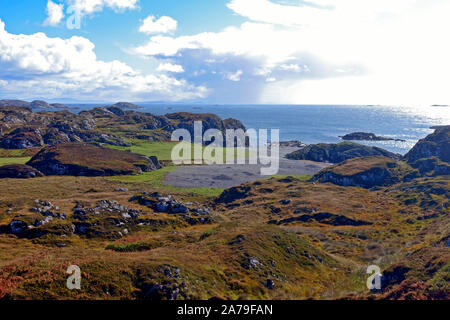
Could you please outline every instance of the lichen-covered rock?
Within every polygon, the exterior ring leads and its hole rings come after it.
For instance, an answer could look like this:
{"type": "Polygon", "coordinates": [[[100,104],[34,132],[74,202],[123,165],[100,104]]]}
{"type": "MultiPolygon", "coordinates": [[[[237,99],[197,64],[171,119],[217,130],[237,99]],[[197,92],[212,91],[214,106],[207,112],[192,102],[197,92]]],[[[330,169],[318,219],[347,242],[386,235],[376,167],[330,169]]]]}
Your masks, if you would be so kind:
{"type": "Polygon", "coordinates": [[[44,143],[41,130],[38,128],[36,129],[32,128],[25,127],[19,128],[14,130],[8,134],[3,136],[0,142],[0,146],[6,149],[25,149],[35,147],[40,147],[44,145],[44,143]]]}
{"type": "Polygon", "coordinates": [[[81,203],[77,203],[73,210],[73,217],[75,221],[73,223],[73,233],[91,238],[101,238],[118,239],[123,237],[128,234],[132,233],[135,229],[138,223],[138,219],[141,215],[141,211],[129,208],[119,204],[117,201],[105,200],[101,200],[94,206],[88,205],[81,203]]]}
{"type": "Polygon", "coordinates": [[[71,136],[70,138],[68,134],[67,134],[58,130],[57,128],[50,128],[43,137],[45,144],[52,145],[56,144],[72,142],[71,136]]]}
{"type": "Polygon", "coordinates": [[[131,197],[128,201],[132,202],[136,201],[140,204],[148,207],[159,213],[166,213],[177,216],[186,222],[191,225],[204,224],[212,223],[212,220],[209,208],[201,207],[192,203],[185,203],[169,195],[165,197],[158,193],[149,194],[145,193],[131,197]]]}

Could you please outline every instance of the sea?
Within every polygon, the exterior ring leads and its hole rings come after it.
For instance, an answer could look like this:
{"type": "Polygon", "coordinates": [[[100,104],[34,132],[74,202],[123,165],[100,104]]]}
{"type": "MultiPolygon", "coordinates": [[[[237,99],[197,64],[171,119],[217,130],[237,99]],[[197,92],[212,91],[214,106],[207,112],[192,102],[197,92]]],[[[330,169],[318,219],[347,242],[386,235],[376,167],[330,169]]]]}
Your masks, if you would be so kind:
{"type": "MultiPolygon", "coordinates": [[[[145,108],[136,111],[148,112],[157,115],[177,112],[210,113],[216,114],[222,118],[234,118],[240,120],[247,128],[260,129],[280,129],[280,141],[298,140],[307,144],[324,143],[337,143],[342,142],[341,136],[354,132],[364,132],[373,133],[380,136],[403,140],[405,141],[357,141],[359,143],[371,146],[377,146],[395,153],[406,154],[418,141],[434,131],[431,127],[441,125],[450,125],[450,107],[444,106],[411,107],[389,106],[379,106],[365,105],[361,106],[329,105],[225,105],[151,104],[138,104],[145,108]]],[[[82,110],[88,109],[99,105],[76,105],[82,110]]]]}

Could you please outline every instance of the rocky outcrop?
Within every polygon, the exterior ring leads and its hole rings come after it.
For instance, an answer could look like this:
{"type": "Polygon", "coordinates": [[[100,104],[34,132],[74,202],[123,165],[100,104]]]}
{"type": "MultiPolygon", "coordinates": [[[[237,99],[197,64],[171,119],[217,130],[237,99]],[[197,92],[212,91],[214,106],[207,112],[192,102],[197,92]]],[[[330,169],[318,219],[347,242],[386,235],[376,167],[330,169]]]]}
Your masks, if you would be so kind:
{"type": "Polygon", "coordinates": [[[138,107],[127,103],[120,103],[107,107],[99,107],[76,114],[69,111],[44,111],[34,112],[32,108],[50,109],[54,107],[44,101],[16,103],[10,101],[2,103],[6,106],[0,107],[0,147],[10,149],[22,149],[72,142],[80,142],[99,143],[126,147],[132,145],[126,140],[135,139],[154,141],[163,141],[170,140],[171,132],[176,129],[187,129],[193,136],[194,130],[194,121],[203,121],[203,132],[209,129],[218,129],[223,132],[227,129],[246,129],[240,121],[233,119],[227,119],[223,121],[216,115],[210,114],[179,113],[162,116],[149,113],[133,111],[138,107]],[[122,129],[118,135],[112,133],[119,127],[122,129]],[[15,104],[20,106],[10,106],[15,104]]]}
{"type": "Polygon", "coordinates": [[[355,220],[342,215],[338,215],[326,212],[321,212],[311,215],[304,215],[297,217],[293,217],[281,220],[280,221],[274,220],[269,221],[269,224],[283,225],[298,222],[308,223],[316,221],[316,222],[329,225],[336,226],[358,226],[371,225],[372,223],[364,221],[359,220],[355,220]]]}
{"type": "MultiPolygon", "coordinates": [[[[72,142],[73,141],[77,141],[76,139],[72,140],[70,136],[54,127],[49,129],[43,137],[45,143],[49,145],[72,142]]],[[[71,136],[75,138],[75,135],[71,136]]],[[[78,140],[79,141],[82,139],[78,140]]]]}
{"type": "MultiPolygon", "coordinates": [[[[197,114],[191,113],[182,112],[178,113],[168,114],[166,116],[171,122],[170,129],[186,129],[190,133],[192,141],[194,138],[194,124],[197,120],[202,122],[202,137],[206,131],[210,129],[216,129],[222,132],[224,136],[223,146],[227,145],[226,137],[225,133],[227,129],[232,129],[236,130],[241,129],[245,132],[246,128],[240,121],[233,119],[227,119],[223,121],[217,115],[211,114],[197,114]]],[[[245,141],[233,141],[231,145],[236,145],[239,143],[244,144],[248,144],[248,138],[246,138],[245,141]]],[[[205,145],[211,143],[211,141],[204,141],[205,145]]]]}
{"type": "Polygon", "coordinates": [[[194,122],[201,121],[203,125],[203,130],[202,134],[209,129],[217,129],[221,131],[225,131],[225,126],[223,122],[217,115],[211,114],[197,114],[191,113],[181,112],[179,113],[167,114],[166,117],[172,121],[175,128],[178,129],[185,129],[189,131],[192,137],[194,136],[194,122]]]}
{"type": "Polygon", "coordinates": [[[9,224],[9,232],[20,238],[38,238],[47,234],[62,235],[67,235],[71,233],[71,227],[66,221],[67,215],[61,212],[59,208],[48,201],[35,200],[35,206],[31,208],[29,213],[25,214],[21,214],[14,217],[9,224]],[[56,223],[52,222],[59,221],[56,223]]]}
{"type": "Polygon", "coordinates": [[[224,191],[215,201],[217,202],[215,203],[223,203],[228,204],[233,202],[237,200],[244,199],[251,196],[252,195],[251,191],[251,187],[249,186],[242,185],[242,186],[233,187],[224,191]]]}
{"type": "Polygon", "coordinates": [[[212,219],[209,208],[205,207],[199,207],[199,205],[195,203],[188,203],[181,201],[170,195],[164,195],[157,193],[150,194],[148,193],[142,193],[142,194],[134,196],[128,200],[131,202],[135,202],[148,207],[158,213],[166,213],[178,216],[190,225],[205,224],[211,223],[212,219]]]}
{"type": "Polygon", "coordinates": [[[443,175],[450,175],[450,126],[438,126],[434,133],[421,140],[405,155],[404,160],[408,162],[412,167],[418,169],[421,175],[429,177],[443,175]]]}
{"type": "Polygon", "coordinates": [[[101,200],[94,206],[78,202],[73,209],[73,222],[72,229],[73,233],[90,238],[102,238],[117,239],[125,236],[133,231],[137,224],[138,219],[141,215],[141,211],[123,206],[116,201],[106,200],[101,200]]]}
{"type": "Polygon", "coordinates": [[[155,170],[161,167],[156,157],[147,157],[128,152],[120,151],[85,143],[66,143],[45,148],[35,155],[27,164],[39,170],[47,175],[95,176],[106,176],[136,174],[155,170]]]}
{"type": "Polygon", "coordinates": [[[401,156],[377,147],[371,147],[349,142],[344,142],[337,144],[320,144],[310,145],[300,150],[294,152],[287,155],[286,158],[293,160],[307,160],[319,162],[339,163],[346,160],[359,157],[378,156],[382,156],[394,159],[399,159],[401,156]]]}
{"type": "Polygon", "coordinates": [[[373,133],[359,132],[355,132],[339,137],[344,140],[355,141],[400,141],[404,142],[405,140],[400,139],[396,139],[378,136],[377,136],[373,133]]]}
{"type": "Polygon", "coordinates": [[[242,122],[238,120],[230,118],[223,120],[223,122],[225,129],[235,129],[233,130],[241,129],[245,131],[246,129],[242,122]]]}
{"type": "Polygon", "coordinates": [[[434,133],[421,140],[405,155],[404,159],[409,163],[413,163],[421,159],[435,157],[442,161],[446,162],[450,162],[450,126],[443,126],[437,128],[434,133]]]}
{"type": "Polygon", "coordinates": [[[3,178],[18,178],[22,179],[31,178],[41,177],[44,176],[43,173],[36,169],[32,167],[25,165],[11,164],[13,165],[9,165],[1,166],[0,169],[0,179],[3,178]]]}
{"type": "Polygon", "coordinates": [[[279,144],[280,147],[299,148],[303,148],[307,146],[306,144],[296,140],[292,140],[290,141],[281,141],[279,144]]]}
{"type": "Polygon", "coordinates": [[[113,118],[117,116],[114,112],[110,111],[107,107],[97,107],[91,110],[85,111],[83,111],[78,114],[85,117],[102,118],[113,118]]]}
{"type": "Polygon", "coordinates": [[[0,142],[0,147],[7,149],[25,149],[35,147],[40,147],[44,145],[44,143],[41,130],[38,127],[37,129],[24,127],[14,130],[8,134],[3,136],[0,142]]]}
{"type": "Polygon", "coordinates": [[[450,163],[441,161],[438,157],[432,157],[430,158],[420,159],[414,162],[410,163],[411,167],[415,168],[420,171],[421,176],[431,177],[445,175],[450,175],[450,163]]]}
{"type": "Polygon", "coordinates": [[[419,176],[418,172],[407,165],[407,164],[384,157],[367,157],[361,158],[351,159],[323,170],[313,177],[313,181],[324,183],[328,182],[342,186],[352,186],[366,188],[371,188],[379,186],[388,186],[406,180],[410,180],[419,176]]]}
{"type": "Polygon", "coordinates": [[[126,114],[125,111],[124,112],[121,108],[114,106],[113,106],[106,108],[106,109],[111,112],[117,116],[124,116],[126,114]]]}

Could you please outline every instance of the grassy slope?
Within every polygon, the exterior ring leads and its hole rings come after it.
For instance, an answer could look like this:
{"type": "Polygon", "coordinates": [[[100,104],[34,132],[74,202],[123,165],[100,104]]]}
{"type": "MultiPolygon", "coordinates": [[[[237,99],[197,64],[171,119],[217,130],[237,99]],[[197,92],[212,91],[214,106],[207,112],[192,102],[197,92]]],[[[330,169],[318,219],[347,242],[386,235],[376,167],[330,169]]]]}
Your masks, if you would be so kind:
{"type": "MultiPolygon", "coordinates": [[[[15,298],[56,299],[67,298],[102,299],[138,298],[141,284],[146,281],[160,282],[165,280],[162,270],[168,265],[180,268],[181,278],[169,281],[186,281],[188,297],[205,299],[214,296],[233,299],[240,298],[280,299],[321,298],[337,298],[352,292],[365,293],[365,268],[371,264],[378,264],[384,269],[410,251],[419,250],[426,244],[439,238],[416,240],[423,230],[444,225],[445,214],[435,219],[421,220],[414,219],[425,213],[420,204],[426,195],[417,190],[418,204],[405,206],[403,195],[408,195],[410,191],[396,188],[374,192],[358,188],[347,188],[326,184],[313,185],[308,182],[283,177],[283,179],[268,179],[249,184],[252,196],[236,201],[232,207],[211,204],[212,198],[174,190],[171,194],[188,201],[198,201],[214,208],[216,219],[215,224],[169,229],[143,229],[116,241],[105,239],[88,239],[73,235],[66,237],[50,237],[32,240],[20,239],[8,234],[0,234],[0,295],[8,294],[15,298]],[[308,207],[318,212],[329,212],[347,217],[372,222],[367,226],[331,226],[315,222],[293,223],[278,226],[266,224],[269,220],[291,217],[295,208],[307,211],[308,207]],[[67,265],[78,264],[83,272],[82,291],[69,291],[65,287],[67,265]],[[267,290],[262,283],[268,278],[275,280],[275,290],[267,290]],[[249,257],[257,259],[260,265],[247,269],[249,257]],[[55,242],[67,243],[67,248],[56,248],[55,242]],[[285,205],[278,202],[283,199],[292,199],[291,203],[285,205]],[[280,208],[276,214],[274,208],[280,208]]],[[[19,213],[27,213],[36,198],[50,200],[70,216],[75,200],[93,203],[103,199],[115,200],[126,206],[148,211],[150,209],[127,201],[131,196],[140,192],[163,191],[155,181],[135,181],[126,183],[104,178],[45,177],[31,180],[0,180],[0,225],[7,223],[19,213]],[[129,192],[114,192],[115,187],[129,187],[129,192]]],[[[438,204],[446,201],[445,196],[431,196],[438,204]]],[[[448,189],[448,181],[439,181],[437,185],[448,189]]],[[[166,219],[166,214],[147,214],[166,219]]],[[[424,181],[420,184],[429,184],[434,182],[424,181]]],[[[413,183],[404,188],[416,187],[413,183]]]]}
{"type": "Polygon", "coordinates": [[[12,164],[24,164],[28,162],[31,158],[29,157],[20,157],[16,158],[12,157],[10,158],[0,158],[0,166],[2,166],[12,164]]]}

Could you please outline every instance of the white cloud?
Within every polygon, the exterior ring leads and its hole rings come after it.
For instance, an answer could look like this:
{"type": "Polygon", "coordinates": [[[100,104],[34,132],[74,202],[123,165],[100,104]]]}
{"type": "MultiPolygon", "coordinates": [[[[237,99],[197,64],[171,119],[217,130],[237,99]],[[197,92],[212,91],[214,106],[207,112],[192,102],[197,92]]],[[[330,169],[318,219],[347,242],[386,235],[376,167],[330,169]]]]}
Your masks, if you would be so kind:
{"type": "Polygon", "coordinates": [[[388,0],[341,0],[337,1],[329,0],[315,0],[305,1],[299,5],[290,5],[275,3],[269,0],[231,0],[226,6],[237,14],[248,18],[253,21],[290,26],[302,26],[321,25],[325,24],[329,27],[337,23],[341,24],[345,20],[356,21],[371,20],[385,16],[398,14],[410,9],[419,1],[415,0],[398,0],[394,1],[388,0]]]}
{"type": "Polygon", "coordinates": [[[102,11],[104,7],[107,7],[114,10],[119,11],[128,9],[132,10],[137,8],[137,3],[138,5],[139,0],[67,0],[69,6],[73,6],[76,11],[83,15],[90,14],[102,11]]]}
{"type": "Polygon", "coordinates": [[[333,98],[335,103],[358,103],[369,104],[405,102],[410,103],[429,101],[450,101],[450,91],[442,87],[447,82],[450,71],[450,45],[446,38],[446,30],[450,30],[450,21],[447,16],[450,11],[450,0],[427,1],[423,0],[342,0],[338,1],[324,0],[309,0],[306,5],[286,5],[267,0],[230,0],[228,7],[236,13],[249,19],[238,27],[230,26],[219,32],[205,32],[188,36],[152,36],[147,43],[133,49],[135,53],[145,56],[161,56],[170,57],[187,69],[189,61],[186,57],[204,57],[215,62],[215,67],[226,66],[225,72],[245,71],[239,78],[260,77],[261,81],[244,82],[249,86],[259,86],[259,100],[253,102],[294,103],[311,103],[316,96],[316,103],[333,98]],[[242,67],[242,59],[252,63],[253,72],[242,67]],[[265,82],[274,77],[277,81],[265,82]],[[351,86],[358,90],[350,90],[351,86]]]}
{"type": "Polygon", "coordinates": [[[301,72],[309,72],[310,70],[308,66],[307,65],[289,64],[283,64],[279,66],[280,70],[288,71],[301,72]]]}
{"type": "Polygon", "coordinates": [[[301,25],[313,21],[316,16],[324,10],[320,8],[308,6],[291,6],[278,4],[267,0],[231,0],[226,6],[235,12],[235,13],[248,18],[254,21],[285,25],[301,25]]]}
{"type": "Polygon", "coordinates": [[[163,63],[158,66],[157,71],[167,72],[178,73],[183,73],[184,71],[183,67],[180,65],[173,64],[169,63],[163,63]]]}
{"type": "Polygon", "coordinates": [[[63,8],[64,10],[64,4],[57,4],[50,0],[48,0],[46,10],[47,15],[47,19],[44,21],[43,25],[48,26],[55,26],[59,24],[62,20],[64,17],[63,8]]]}
{"type": "Polygon", "coordinates": [[[243,75],[243,71],[241,70],[237,70],[236,72],[232,73],[228,73],[226,76],[227,79],[231,81],[238,82],[241,80],[241,76],[243,75]]]}
{"type": "Polygon", "coordinates": [[[68,97],[98,100],[102,99],[111,101],[119,99],[134,100],[178,100],[200,98],[207,94],[207,89],[201,86],[195,86],[185,81],[163,74],[144,74],[119,61],[106,62],[98,59],[94,51],[94,44],[85,38],[76,36],[66,39],[48,37],[42,33],[27,35],[17,35],[9,33],[4,29],[4,24],[0,19],[0,80],[8,81],[8,85],[1,90],[3,96],[26,98],[24,94],[28,97],[44,96],[48,98],[68,97]]]}
{"type": "Polygon", "coordinates": [[[121,12],[127,10],[132,10],[137,9],[139,0],[60,0],[61,4],[57,4],[51,0],[48,0],[46,9],[47,17],[43,24],[45,26],[56,26],[64,19],[64,5],[67,5],[67,15],[76,14],[80,20],[83,16],[92,14],[103,11],[104,8],[109,8],[117,12],[121,12]]]}
{"type": "Polygon", "coordinates": [[[135,48],[135,52],[144,55],[152,56],[156,55],[171,56],[177,55],[180,51],[188,49],[210,49],[215,55],[225,54],[246,55],[283,56],[285,58],[293,51],[285,52],[286,44],[286,38],[293,36],[290,31],[276,31],[273,26],[267,24],[246,22],[239,27],[229,27],[218,33],[206,32],[190,36],[171,37],[167,36],[155,36],[151,37],[149,42],[145,45],[135,48]],[[277,47],[277,44],[283,44],[281,48],[277,47]]]}
{"type": "Polygon", "coordinates": [[[172,18],[167,16],[163,16],[158,19],[157,20],[155,16],[151,15],[144,19],[140,27],[139,31],[146,34],[155,34],[170,33],[176,30],[178,25],[177,21],[172,18]]]}

